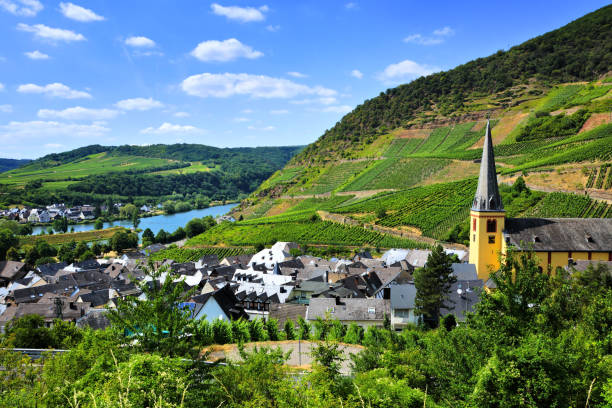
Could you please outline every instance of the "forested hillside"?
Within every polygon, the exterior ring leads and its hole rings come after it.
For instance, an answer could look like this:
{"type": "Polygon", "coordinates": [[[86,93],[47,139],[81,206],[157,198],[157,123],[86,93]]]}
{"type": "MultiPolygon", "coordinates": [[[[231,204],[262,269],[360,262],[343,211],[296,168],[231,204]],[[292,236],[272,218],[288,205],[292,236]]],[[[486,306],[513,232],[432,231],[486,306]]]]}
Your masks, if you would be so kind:
{"type": "Polygon", "coordinates": [[[209,146],[190,144],[129,146],[108,146],[92,145],[61,153],[47,155],[19,168],[0,174],[0,202],[5,205],[18,204],[45,205],[54,202],[79,203],[98,203],[111,196],[119,200],[133,200],[157,202],[163,199],[184,199],[197,196],[204,200],[234,200],[253,191],[267,178],[286,163],[301,147],[218,148],[209,146]]]}
{"type": "Polygon", "coordinates": [[[1,158],[0,159],[0,173],[6,171],[14,169],[26,164],[30,162],[30,160],[5,159],[1,158]]]}

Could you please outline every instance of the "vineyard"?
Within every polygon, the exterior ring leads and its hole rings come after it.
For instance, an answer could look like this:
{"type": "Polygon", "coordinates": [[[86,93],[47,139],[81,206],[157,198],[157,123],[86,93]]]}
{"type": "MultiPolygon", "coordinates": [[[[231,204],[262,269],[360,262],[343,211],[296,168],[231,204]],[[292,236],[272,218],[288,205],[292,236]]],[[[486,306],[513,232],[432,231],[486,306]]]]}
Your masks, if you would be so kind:
{"type": "Polygon", "coordinates": [[[383,156],[386,157],[406,157],[412,153],[422,142],[423,144],[423,139],[416,138],[414,139],[395,139],[384,153],[383,156]]]}
{"type": "Polygon", "coordinates": [[[563,107],[577,94],[586,86],[583,85],[570,85],[566,86],[562,86],[552,90],[547,97],[543,99],[542,103],[538,106],[538,110],[543,111],[553,111],[563,107]]]}
{"type": "Polygon", "coordinates": [[[356,176],[358,174],[369,164],[369,161],[352,161],[332,165],[328,168],[317,178],[309,185],[298,191],[301,194],[321,194],[333,191],[349,179],[356,176]]]}
{"type": "Polygon", "coordinates": [[[254,254],[255,252],[254,248],[232,247],[211,247],[189,248],[170,248],[162,250],[154,254],[150,258],[154,261],[162,261],[166,259],[171,259],[177,262],[193,262],[197,261],[203,257],[209,255],[217,255],[220,261],[226,257],[249,254],[254,254]]]}
{"type": "Polygon", "coordinates": [[[386,235],[360,227],[343,225],[327,221],[292,221],[256,224],[252,222],[225,223],[214,227],[202,234],[188,240],[186,247],[210,246],[222,243],[234,246],[244,246],[271,245],[278,241],[288,241],[307,244],[338,245],[358,246],[367,245],[382,248],[424,248],[428,245],[407,239],[386,235]]]}
{"type": "Polygon", "coordinates": [[[431,176],[449,164],[449,160],[441,159],[412,158],[399,160],[393,159],[387,159],[377,163],[365,172],[360,175],[342,190],[346,191],[370,190],[385,189],[402,189],[411,187],[431,176]]]}
{"type": "Polygon", "coordinates": [[[610,206],[605,202],[594,200],[587,196],[557,192],[546,194],[539,203],[524,214],[529,217],[536,217],[549,218],[553,217],[570,218],[599,218],[612,215],[608,210],[610,206]]]}
{"type": "Polygon", "coordinates": [[[348,214],[355,213],[377,213],[382,207],[385,211],[385,215],[377,220],[378,225],[395,228],[405,225],[417,226],[425,235],[441,239],[451,229],[467,217],[476,186],[476,179],[470,179],[458,182],[437,184],[423,187],[418,187],[395,193],[378,195],[348,206],[337,208],[336,212],[348,214]]]}

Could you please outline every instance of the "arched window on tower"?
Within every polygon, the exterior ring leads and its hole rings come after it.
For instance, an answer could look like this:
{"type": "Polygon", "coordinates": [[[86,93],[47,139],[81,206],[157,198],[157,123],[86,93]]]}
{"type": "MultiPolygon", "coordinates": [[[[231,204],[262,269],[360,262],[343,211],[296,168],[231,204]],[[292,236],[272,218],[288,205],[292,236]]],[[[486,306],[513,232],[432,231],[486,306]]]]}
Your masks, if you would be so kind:
{"type": "Polygon", "coordinates": [[[495,219],[488,219],[487,222],[486,227],[487,233],[493,233],[497,232],[497,224],[495,219]]]}

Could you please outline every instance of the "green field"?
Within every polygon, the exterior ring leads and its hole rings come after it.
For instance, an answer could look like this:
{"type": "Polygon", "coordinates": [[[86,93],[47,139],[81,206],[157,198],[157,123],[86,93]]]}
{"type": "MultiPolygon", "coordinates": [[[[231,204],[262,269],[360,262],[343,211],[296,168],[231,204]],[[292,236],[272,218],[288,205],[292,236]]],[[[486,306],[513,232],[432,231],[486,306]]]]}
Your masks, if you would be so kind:
{"type": "Polygon", "coordinates": [[[115,227],[107,229],[60,234],[46,235],[40,235],[20,236],[20,245],[33,244],[38,240],[43,240],[47,242],[51,245],[58,245],[74,241],[78,242],[81,241],[89,242],[109,239],[117,232],[126,230],[122,227],[115,227]]]}
{"type": "Polygon", "coordinates": [[[392,141],[392,142],[383,155],[385,157],[406,157],[412,153],[420,144],[422,144],[424,139],[414,138],[416,139],[396,139],[392,141]]]}
{"type": "Polygon", "coordinates": [[[199,172],[207,172],[211,171],[220,170],[220,166],[216,166],[212,168],[200,162],[191,162],[190,166],[176,169],[172,169],[153,172],[151,174],[167,175],[170,174],[187,174],[199,172]]]}
{"type": "Polygon", "coordinates": [[[51,181],[56,180],[77,179],[92,175],[99,175],[113,172],[130,170],[135,171],[164,166],[177,162],[173,160],[154,158],[116,155],[112,155],[105,152],[93,154],[66,164],[50,167],[42,167],[37,163],[3,173],[0,173],[0,183],[7,184],[24,184],[30,181],[37,180],[47,180],[51,181]]]}

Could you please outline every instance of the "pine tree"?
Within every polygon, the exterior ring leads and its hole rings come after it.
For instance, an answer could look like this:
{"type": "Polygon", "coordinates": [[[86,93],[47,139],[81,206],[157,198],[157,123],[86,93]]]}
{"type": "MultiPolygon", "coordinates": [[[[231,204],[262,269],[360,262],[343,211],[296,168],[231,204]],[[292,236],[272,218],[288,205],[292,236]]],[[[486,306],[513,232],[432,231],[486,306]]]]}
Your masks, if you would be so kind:
{"type": "Polygon", "coordinates": [[[416,314],[421,315],[426,325],[431,328],[435,328],[439,325],[440,309],[445,308],[450,309],[452,306],[444,303],[448,300],[448,295],[451,285],[456,282],[456,278],[452,274],[452,260],[450,256],[445,253],[441,245],[437,245],[429,256],[425,267],[415,272],[414,277],[414,281],[417,292],[415,300],[416,314]]]}

